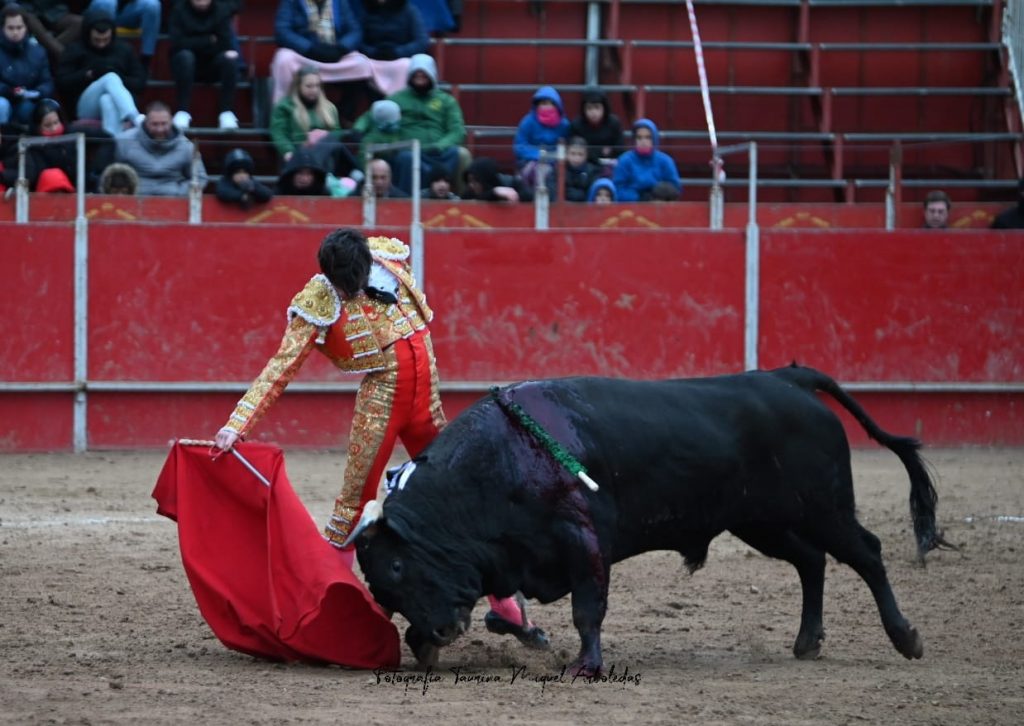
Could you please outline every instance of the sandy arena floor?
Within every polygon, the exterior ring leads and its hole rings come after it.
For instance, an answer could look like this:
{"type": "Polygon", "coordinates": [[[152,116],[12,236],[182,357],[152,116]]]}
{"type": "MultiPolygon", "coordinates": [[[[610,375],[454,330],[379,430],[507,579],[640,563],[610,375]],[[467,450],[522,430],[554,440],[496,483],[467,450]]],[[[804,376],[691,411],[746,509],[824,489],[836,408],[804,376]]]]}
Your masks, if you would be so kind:
{"type": "MultiPolygon", "coordinates": [[[[432,683],[389,683],[370,672],[260,661],[223,648],[201,618],[181,567],[174,524],[155,515],[151,493],[164,453],[97,453],[85,455],[6,455],[0,463],[0,723],[291,723],[314,722],[377,724],[704,724],[1021,724],[1024,708],[1024,450],[941,450],[926,453],[937,474],[940,524],[962,551],[932,553],[926,570],[915,565],[907,501],[909,483],[896,457],[884,450],[856,451],[854,468],[861,521],[882,539],[889,574],[902,609],[924,636],[925,659],[908,663],[888,643],[867,588],[850,569],[829,561],[825,597],[826,640],[821,660],[800,663],[789,654],[800,611],[800,585],[790,565],[765,558],[726,536],[716,541],[706,568],[689,577],[676,554],[652,553],[615,566],[603,638],[605,662],[617,678],[605,683],[551,682],[579,648],[566,599],[531,611],[552,637],[553,651],[539,654],[483,630],[481,603],[469,634],[444,652],[432,683]]],[[[340,453],[287,453],[290,479],[318,521],[327,516],[340,479],[340,453]]],[[[402,676],[417,676],[411,656],[405,651],[402,676]]]]}

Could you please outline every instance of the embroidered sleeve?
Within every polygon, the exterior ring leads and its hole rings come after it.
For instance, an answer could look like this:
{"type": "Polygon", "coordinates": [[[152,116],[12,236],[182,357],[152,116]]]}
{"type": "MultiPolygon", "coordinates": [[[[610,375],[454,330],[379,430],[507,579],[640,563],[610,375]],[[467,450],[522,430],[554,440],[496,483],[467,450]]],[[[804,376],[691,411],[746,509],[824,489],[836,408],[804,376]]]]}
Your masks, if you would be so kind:
{"type": "Polygon", "coordinates": [[[238,403],[235,410],[224,427],[243,435],[249,432],[281,394],[294,377],[312,350],[319,332],[318,328],[299,316],[294,316],[289,323],[278,350],[238,403]]]}

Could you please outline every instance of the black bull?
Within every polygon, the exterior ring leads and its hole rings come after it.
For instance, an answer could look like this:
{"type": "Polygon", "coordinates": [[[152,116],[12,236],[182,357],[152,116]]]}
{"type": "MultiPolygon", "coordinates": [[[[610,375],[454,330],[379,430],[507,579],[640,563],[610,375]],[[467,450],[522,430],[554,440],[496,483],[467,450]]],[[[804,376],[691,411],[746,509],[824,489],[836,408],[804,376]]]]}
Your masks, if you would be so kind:
{"type": "Polygon", "coordinates": [[[854,569],[870,587],[890,642],[907,658],[922,657],[922,639],[901,613],[886,576],[879,539],[857,522],[848,441],[839,419],[814,393],[826,392],[853,415],[871,437],[897,454],[911,478],[910,507],[920,556],[945,543],[935,526],[936,494],[914,439],[887,434],[830,377],[811,369],[793,366],[782,369],[702,379],[645,382],[602,378],[571,378],[522,383],[501,394],[519,405],[586,467],[601,489],[593,493],[562,467],[542,444],[492,398],[483,399],[459,415],[414,462],[416,466],[384,502],[381,516],[369,512],[357,526],[357,556],[372,594],[382,606],[401,613],[411,624],[406,638],[416,651],[447,645],[468,627],[469,613],[482,594],[507,596],[519,591],[546,604],[571,593],[573,621],[582,640],[576,667],[591,674],[602,669],[600,630],[607,607],[610,565],[650,550],[680,551],[691,571],[703,566],[711,540],[726,530],[764,554],[792,563],[804,589],[801,624],[793,649],[797,658],[816,658],[824,636],[822,612],[826,552],[854,569]]]}

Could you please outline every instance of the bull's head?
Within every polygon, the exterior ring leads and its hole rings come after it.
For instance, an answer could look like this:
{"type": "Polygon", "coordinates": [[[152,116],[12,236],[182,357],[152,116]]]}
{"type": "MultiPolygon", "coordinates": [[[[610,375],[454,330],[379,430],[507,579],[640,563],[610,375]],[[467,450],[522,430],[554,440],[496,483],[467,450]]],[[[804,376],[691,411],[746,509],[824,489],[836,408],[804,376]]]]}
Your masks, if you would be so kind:
{"type": "Polygon", "coordinates": [[[386,516],[381,505],[375,501],[369,503],[345,545],[355,542],[359,563],[372,595],[383,608],[401,613],[419,634],[435,646],[447,646],[468,629],[472,608],[481,594],[480,579],[474,568],[461,565],[429,538],[413,533],[400,516],[386,516]]]}

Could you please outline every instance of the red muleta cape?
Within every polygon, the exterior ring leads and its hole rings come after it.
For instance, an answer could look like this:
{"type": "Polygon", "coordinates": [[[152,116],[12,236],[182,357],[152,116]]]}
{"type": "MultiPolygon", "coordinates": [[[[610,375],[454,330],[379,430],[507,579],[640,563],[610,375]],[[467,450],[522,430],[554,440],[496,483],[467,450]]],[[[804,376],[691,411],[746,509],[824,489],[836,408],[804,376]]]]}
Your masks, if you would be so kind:
{"type": "Polygon", "coordinates": [[[285,471],[283,454],[276,446],[254,443],[237,443],[236,448],[270,483],[269,487],[229,452],[212,459],[209,446],[174,443],[151,496],[157,501],[157,512],[177,522],[182,561],[202,616],[225,646],[248,654],[275,660],[327,662],[355,668],[397,668],[401,662],[398,631],[336,551],[326,540],[291,486],[285,471]]]}

